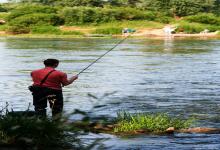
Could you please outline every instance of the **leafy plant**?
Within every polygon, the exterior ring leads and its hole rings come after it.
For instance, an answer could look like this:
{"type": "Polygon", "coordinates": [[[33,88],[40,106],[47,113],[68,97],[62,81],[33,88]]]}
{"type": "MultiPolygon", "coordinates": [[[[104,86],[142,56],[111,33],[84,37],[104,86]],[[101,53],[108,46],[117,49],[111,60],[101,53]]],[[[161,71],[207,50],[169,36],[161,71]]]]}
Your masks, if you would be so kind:
{"type": "Polygon", "coordinates": [[[189,16],[184,19],[190,22],[194,22],[207,24],[214,25],[220,25],[220,17],[215,16],[214,14],[208,13],[201,13],[193,16],[189,16]]]}
{"type": "Polygon", "coordinates": [[[176,129],[181,129],[190,127],[192,125],[193,121],[192,119],[185,120],[180,118],[171,117],[166,114],[159,113],[157,114],[151,114],[141,113],[131,114],[127,112],[119,112],[118,114],[117,121],[117,125],[114,129],[114,132],[131,132],[137,130],[145,130],[149,132],[159,133],[163,132],[161,133],[165,132],[166,129],[170,127],[174,127],[176,129]]]}
{"type": "Polygon", "coordinates": [[[92,33],[97,34],[121,34],[122,30],[122,28],[120,27],[111,27],[109,28],[99,28],[97,29],[92,33]]]}
{"type": "Polygon", "coordinates": [[[13,26],[18,25],[23,25],[27,27],[31,26],[32,25],[57,25],[61,24],[61,21],[59,17],[55,14],[38,13],[33,13],[35,14],[31,14],[23,15],[14,19],[9,22],[9,25],[13,26]]]}
{"type": "Polygon", "coordinates": [[[54,120],[49,118],[43,118],[38,116],[33,112],[26,111],[22,112],[8,112],[7,105],[4,109],[6,108],[6,113],[7,114],[3,115],[3,110],[0,111],[0,145],[15,147],[19,149],[23,147],[26,149],[52,149],[50,148],[57,149],[87,149],[92,148],[99,145],[98,140],[96,140],[90,144],[86,144],[82,142],[78,136],[87,133],[87,128],[90,121],[86,113],[82,111],[76,110],[71,115],[78,114],[82,115],[87,119],[82,120],[81,124],[85,124],[86,127],[80,126],[75,123],[67,123],[67,118],[63,117],[58,120],[54,120]]]}
{"type": "Polygon", "coordinates": [[[208,25],[197,23],[181,22],[177,27],[176,31],[178,32],[191,33],[199,33],[205,30],[206,29],[210,31],[211,32],[212,32],[220,30],[220,27],[219,26],[209,25],[208,25]]]}
{"type": "Polygon", "coordinates": [[[31,32],[34,34],[61,34],[61,30],[57,27],[51,26],[34,26],[33,28],[32,26],[31,32]]]}
{"type": "Polygon", "coordinates": [[[65,24],[68,25],[79,25],[83,24],[94,23],[96,24],[101,23],[110,22],[118,20],[122,21],[123,20],[139,20],[143,19],[150,20],[154,20],[155,16],[156,15],[152,12],[147,11],[143,11],[132,8],[107,8],[102,8],[82,7],[72,7],[74,8],[66,7],[68,8],[64,8],[60,13],[60,16],[65,20],[65,24]]]}
{"type": "Polygon", "coordinates": [[[10,26],[6,28],[7,33],[14,34],[25,34],[30,32],[30,28],[23,25],[18,25],[16,26],[10,26]]]}
{"type": "Polygon", "coordinates": [[[26,5],[21,5],[18,7],[17,7],[11,11],[10,15],[7,18],[8,21],[14,20],[13,19],[24,15],[38,13],[52,14],[56,14],[57,10],[56,8],[48,6],[41,5],[37,5],[30,4],[26,5]]]}

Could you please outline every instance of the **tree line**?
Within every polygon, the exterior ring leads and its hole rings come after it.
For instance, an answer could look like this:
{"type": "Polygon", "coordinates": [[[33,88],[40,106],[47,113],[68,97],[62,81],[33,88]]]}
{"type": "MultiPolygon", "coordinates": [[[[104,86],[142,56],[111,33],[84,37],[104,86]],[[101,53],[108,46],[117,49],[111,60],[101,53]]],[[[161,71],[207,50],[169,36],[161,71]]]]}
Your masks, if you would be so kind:
{"type": "Polygon", "coordinates": [[[220,30],[220,0],[22,0],[18,1],[10,0],[10,3],[4,5],[0,5],[0,11],[5,13],[0,13],[0,18],[3,18],[6,22],[5,26],[0,26],[6,31],[13,34],[28,33],[43,33],[70,34],[75,34],[79,35],[82,33],[76,32],[64,32],[60,30],[59,26],[68,25],[66,26],[85,25],[93,25],[97,26],[103,24],[107,27],[107,23],[111,23],[113,27],[97,32],[105,33],[120,34],[122,27],[113,26],[119,22],[137,22],[137,26],[139,21],[151,21],[164,24],[173,23],[179,20],[179,31],[187,33],[198,33],[206,29],[210,31],[215,31],[220,30]],[[182,19],[176,19],[180,17],[182,19]]]}
{"type": "Polygon", "coordinates": [[[220,12],[220,0],[19,0],[21,1],[15,0],[8,0],[9,2],[28,3],[38,3],[46,5],[58,6],[69,7],[81,6],[94,7],[129,7],[136,8],[141,10],[158,11],[163,12],[169,15],[180,16],[194,15],[200,12],[211,13],[219,14],[220,12]]]}

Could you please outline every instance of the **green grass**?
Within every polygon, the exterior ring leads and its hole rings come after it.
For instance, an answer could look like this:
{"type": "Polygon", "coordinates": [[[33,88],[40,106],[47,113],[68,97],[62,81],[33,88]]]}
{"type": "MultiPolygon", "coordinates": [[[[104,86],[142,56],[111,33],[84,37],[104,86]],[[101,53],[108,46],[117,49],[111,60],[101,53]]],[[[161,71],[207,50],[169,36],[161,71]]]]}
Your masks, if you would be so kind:
{"type": "Polygon", "coordinates": [[[179,32],[189,33],[190,34],[195,33],[199,33],[205,30],[206,29],[210,30],[208,31],[210,32],[214,32],[220,30],[220,26],[213,25],[209,25],[200,23],[192,23],[185,21],[179,21],[181,22],[177,22],[177,27],[176,31],[179,32]]]}
{"type": "Polygon", "coordinates": [[[141,113],[131,114],[127,112],[119,112],[118,115],[117,120],[117,125],[114,129],[114,131],[115,133],[132,132],[136,130],[144,130],[151,133],[161,133],[165,132],[167,128],[172,127],[176,128],[174,129],[179,129],[188,128],[192,125],[193,121],[193,119],[184,120],[184,119],[179,118],[171,117],[166,114],[151,114],[141,113]]]}
{"type": "Polygon", "coordinates": [[[84,34],[82,32],[78,31],[63,31],[62,30],[61,35],[76,35],[83,36],[84,34]]]}
{"type": "Polygon", "coordinates": [[[4,31],[9,27],[7,25],[0,25],[0,31],[4,31]]]}
{"type": "Polygon", "coordinates": [[[93,34],[103,34],[107,35],[112,34],[121,34],[122,33],[122,29],[124,28],[118,27],[109,27],[111,28],[108,27],[106,28],[99,28],[94,31],[93,34]]]}
{"type": "Polygon", "coordinates": [[[91,28],[115,28],[113,27],[122,28],[131,28],[135,29],[144,28],[163,28],[164,26],[164,24],[162,23],[151,21],[143,20],[140,20],[136,21],[118,21],[106,23],[96,24],[91,24],[81,25],[78,27],[91,28]]]}
{"type": "Polygon", "coordinates": [[[7,18],[10,13],[5,12],[1,12],[0,15],[0,19],[4,19],[3,20],[7,19],[7,18]]]}
{"type": "Polygon", "coordinates": [[[45,34],[60,35],[82,35],[84,34],[78,31],[62,31],[58,28],[60,27],[50,26],[33,26],[31,30],[32,34],[45,34]]]}

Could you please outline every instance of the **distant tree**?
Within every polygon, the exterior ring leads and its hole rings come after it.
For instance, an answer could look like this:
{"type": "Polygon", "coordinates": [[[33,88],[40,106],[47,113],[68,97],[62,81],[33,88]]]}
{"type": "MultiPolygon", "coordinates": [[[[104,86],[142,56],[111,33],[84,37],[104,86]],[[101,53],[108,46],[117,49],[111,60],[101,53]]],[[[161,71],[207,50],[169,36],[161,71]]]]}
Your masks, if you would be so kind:
{"type": "Polygon", "coordinates": [[[167,11],[171,8],[170,7],[172,0],[141,0],[141,4],[139,6],[140,8],[148,10],[159,11],[157,10],[163,11],[167,11]]]}
{"type": "Polygon", "coordinates": [[[218,15],[220,15],[220,0],[216,0],[214,3],[214,7],[212,11],[214,13],[218,15]]]}
{"type": "Polygon", "coordinates": [[[104,1],[100,0],[56,0],[54,3],[54,4],[59,5],[72,7],[75,6],[91,6],[98,7],[102,7],[104,3],[104,1]]]}
{"type": "Polygon", "coordinates": [[[122,6],[124,4],[119,0],[109,0],[105,2],[105,5],[116,6],[122,6]]]}
{"type": "Polygon", "coordinates": [[[211,12],[213,9],[215,5],[215,1],[217,0],[193,0],[195,1],[189,0],[172,0],[171,8],[173,13],[178,16],[183,16],[192,15],[196,14],[200,12],[211,12]]]}

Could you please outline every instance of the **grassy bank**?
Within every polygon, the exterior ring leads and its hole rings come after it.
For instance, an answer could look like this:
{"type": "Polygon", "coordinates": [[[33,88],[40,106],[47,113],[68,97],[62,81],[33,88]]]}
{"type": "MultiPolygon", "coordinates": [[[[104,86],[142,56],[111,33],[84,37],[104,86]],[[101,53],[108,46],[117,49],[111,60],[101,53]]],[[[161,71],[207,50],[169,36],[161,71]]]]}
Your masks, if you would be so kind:
{"type": "MultiPolygon", "coordinates": [[[[58,10],[50,7],[42,6],[34,6],[35,9],[25,10],[30,7],[25,6],[14,10],[10,13],[0,13],[0,20],[6,20],[6,23],[0,24],[0,36],[7,36],[32,38],[70,38],[94,36],[102,36],[121,35],[122,29],[125,28],[133,29],[139,33],[147,33],[147,30],[159,29],[162,33],[164,27],[168,23],[174,27],[176,27],[175,33],[193,34],[202,32],[202,31],[206,30],[210,32],[220,31],[220,17],[216,16],[213,14],[200,14],[192,16],[187,16],[180,19],[176,19],[163,15],[161,16],[154,12],[145,14],[139,16],[141,12],[131,14],[129,21],[129,13],[123,11],[125,16],[120,13],[120,15],[122,18],[126,16],[126,19],[119,20],[115,19],[106,21],[95,22],[96,20],[95,18],[89,19],[89,13],[79,18],[71,14],[68,14],[70,18],[63,17],[59,16],[58,10]],[[78,23],[81,19],[86,22],[78,23]],[[160,21],[168,18],[169,21],[160,21]],[[46,10],[50,12],[47,15],[46,10]],[[74,18],[73,22],[69,21],[74,18]]],[[[85,11],[93,10],[93,8],[89,8],[85,7],[85,11]]],[[[133,9],[129,9],[129,11],[133,11],[133,9]]],[[[107,14],[102,14],[105,16],[107,14]]],[[[153,35],[155,33],[150,33],[153,35]]],[[[120,12],[119,10],[115,9],[116,10],[120,12]]],[[[109,11],[112,9],[108,9],[109,11]]],[[[117,18],[117,14],[115,17],[117,18]]]]}
{"type": "MultiPolygon", "coordinates": [[[[166,12],[162,9],[159,11],[155,9],[141,9],[141,7],[130,7],[130,5],[114,5],[106,3],[95,7],[92,5],[85,5],[81,4],[72,6],[68,3],[63,4],[59,3],[54,3],[54,6],[43,3],[31,3],[27,2],[12,4],[2,5],[0,11],[0,31],[5,31],[5,35],[12,34],[19,34],[40,35],[38,34],[47,35],[52,35],[80,37],[87,35],[121,35],[122,28],[129,28],[138,31],[139,35],[144,35],[152,29],[160,29],[161,35],[166,24],[171,24],[176,27],[175,33],[183,33],[190,34],[199,33],[205,30],[205,31],[214,32],[220,30],[220,18],[218,14],[211,11],[207,13],[196,11],[194,13],[188,12],[187,8],[183,14],[178,11],[179,16],[173,12],[166,12]]],[[[157,35],[152,32],[151,35],[157,35]]]]}

